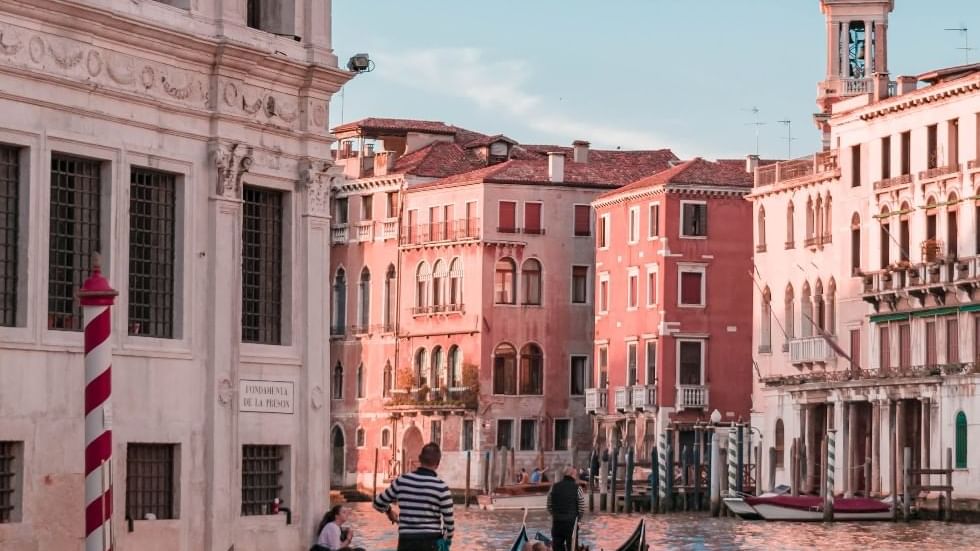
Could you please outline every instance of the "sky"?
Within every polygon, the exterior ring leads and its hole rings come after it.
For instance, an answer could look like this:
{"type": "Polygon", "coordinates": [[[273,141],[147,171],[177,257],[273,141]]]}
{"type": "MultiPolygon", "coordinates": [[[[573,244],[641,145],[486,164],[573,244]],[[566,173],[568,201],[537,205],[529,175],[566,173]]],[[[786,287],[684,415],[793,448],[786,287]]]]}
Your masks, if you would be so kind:
{"type": "MultiPolygon", "coordinates": [[[[649,149],[669,147],[681,157],[733,158],[755,153],[758,129],[758,152],[765,158],[801,157],[819,148],[819,136],[812,119],[818,82],[825,76],[825,21],[815,0],[375,0],[333,0],[333,46],[342,66],[353,53],[367,52],[375,62],[375,71],[356,76],[331,103],[331,126],[368,117],[391,117],[436,120],[488,134],[504,134],[522,143],[570,144],[575,139],[589,140],[595,148],[649,149]]],[[[889,20],[888,50],[891,78],[964,63],[980,61],[980,2],[973,0],[898,0],[889,20]],[[944,29],[966,27],[977,50],[964,51],[964,33],[944,29]]]]}

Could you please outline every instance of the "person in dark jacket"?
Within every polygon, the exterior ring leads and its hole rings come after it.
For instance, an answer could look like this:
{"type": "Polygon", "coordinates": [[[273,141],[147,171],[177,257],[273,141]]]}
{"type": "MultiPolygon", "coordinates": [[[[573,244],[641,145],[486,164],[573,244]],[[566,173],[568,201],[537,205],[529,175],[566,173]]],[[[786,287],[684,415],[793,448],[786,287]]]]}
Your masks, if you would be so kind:
{"type": "Polygon", "coordinates": [[[585,496],[576,479],[576,469],[570,466],[564,469],[562,479],[553,485],[547,497],[547,508],[552,517],[553,551],[575,551],[570,548],[576,520],[584,514],[585,508],[585,496]]]}

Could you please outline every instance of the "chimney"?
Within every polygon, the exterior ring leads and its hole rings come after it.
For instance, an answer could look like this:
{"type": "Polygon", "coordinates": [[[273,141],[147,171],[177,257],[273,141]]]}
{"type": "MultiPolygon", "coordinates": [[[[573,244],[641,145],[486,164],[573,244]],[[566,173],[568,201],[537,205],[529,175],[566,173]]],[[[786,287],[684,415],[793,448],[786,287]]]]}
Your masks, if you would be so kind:
{"type": "Polygon", "coordinates": [[[888,73],[875,73],[873,76],[873,101],[877,102],[889,98],[889,77],[888,73]]]}
{"type": "Polygon", "coordinates": [[[746,156],[746,171],[751,174],[755,174],[754,173],[759,164],[759,156],[755,154],[751,154],[746,156]]]}
{"type": "Polygon", "coordinates": [[[560,182],[564,181],[565,152],[548,152],[548,176],[550,182],[560,182]]]}
{"type": "Polygon", "coordinates": [[[588,141],[580,140],[573,141],[573,162],[580,163],[587,163],[588,159],[590,143],[588,141]]]}
{"type": "Polygon", "coordinates": [[[915,91],[917,88],[917,78],[913,76],[898,76],[896,80],[897,82],[897,95],[903,95],[915,91]]]}

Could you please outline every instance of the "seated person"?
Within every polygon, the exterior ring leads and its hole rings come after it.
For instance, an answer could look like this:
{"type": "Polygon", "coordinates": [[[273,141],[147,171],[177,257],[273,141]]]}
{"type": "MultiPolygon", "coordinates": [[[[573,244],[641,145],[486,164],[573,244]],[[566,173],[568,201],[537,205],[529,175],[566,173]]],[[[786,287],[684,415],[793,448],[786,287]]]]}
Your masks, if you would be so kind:
{"type": "Polygon", "coordinates": [[[534,484],[541,483],[543,474],[540,468],[536,467],[532,471],[529,478],[530,483],[534,484]]]}
{"type": "Polygon", "coordinates": [[[524,468],[522,468],[518,476],[517,481],[518,484],[527,484],[529,480],[529,478],[528,474],[524,468]]]}

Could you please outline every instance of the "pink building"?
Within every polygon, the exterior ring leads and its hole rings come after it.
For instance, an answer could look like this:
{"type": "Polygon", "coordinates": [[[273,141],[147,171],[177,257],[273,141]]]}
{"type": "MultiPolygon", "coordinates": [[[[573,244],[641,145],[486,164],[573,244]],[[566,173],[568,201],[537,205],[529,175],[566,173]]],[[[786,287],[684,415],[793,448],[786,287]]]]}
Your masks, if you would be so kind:
{"type": "Polygon", "coordinates": [[[743,197],[751,188],[752,176],[741,163],[711,162],[697,158],[608,193],[593,201],[597,217],[595,357],[597,366],[586,395],[586,409],[595,415],[598,439],[611,446],[618,442],[636,446],[640,460],[645,460],[667,424],[679,429],[675,450],[694,442],[693,422],[705,422],[716,408],[724,421],[748,420],[752,385],[751,348],[752,245],[751,206],[743,197]]]}
{"type": "Polygon", "coordinates": [[[601,193],[662,170],[676,157],[669,151],[593,151],[585,141],[571,147],[523,146],[504,136],[486,136],[439,123],[369,119],[335,129],[341,142],[340,159],[350,179],[336,189],[335,204],[349,212],[335,214],[333,263],[344,277],[334,308],[335,321],[357,314],[357,323],[333,341],[338,378],[345,393],[334,403],[334,433],[338,478],[347,484],[371,484],[376,448],[382,472],[410,468],[423,442],[438,441],[446,453],[442,472],[453,487],[465,485],[466,452],[471,452],[472,484],[483,484],[485,466],[501,481],[505,469],[567,463],[580,449],[579,462],[585,462],[592,428],[585,415],[584,396],[591,367],[594,311],[591,294],[595,247],[591,203],[601,193]],[[508,454],[493,453],[494,466],[486,465],[489,450],[509,449],[508,454]],[[383,198],[385,219],[380,218],[379,198],[383,198]],[[355,281],[366,267],[371,276],[355,281]],[[340,312],[338,304],[358,304],[340,312]],[[365,215],[364,201],[370,202],[370,216],[365,215]],[[363,140],[357,149],[346,143],[363,140]]]}

